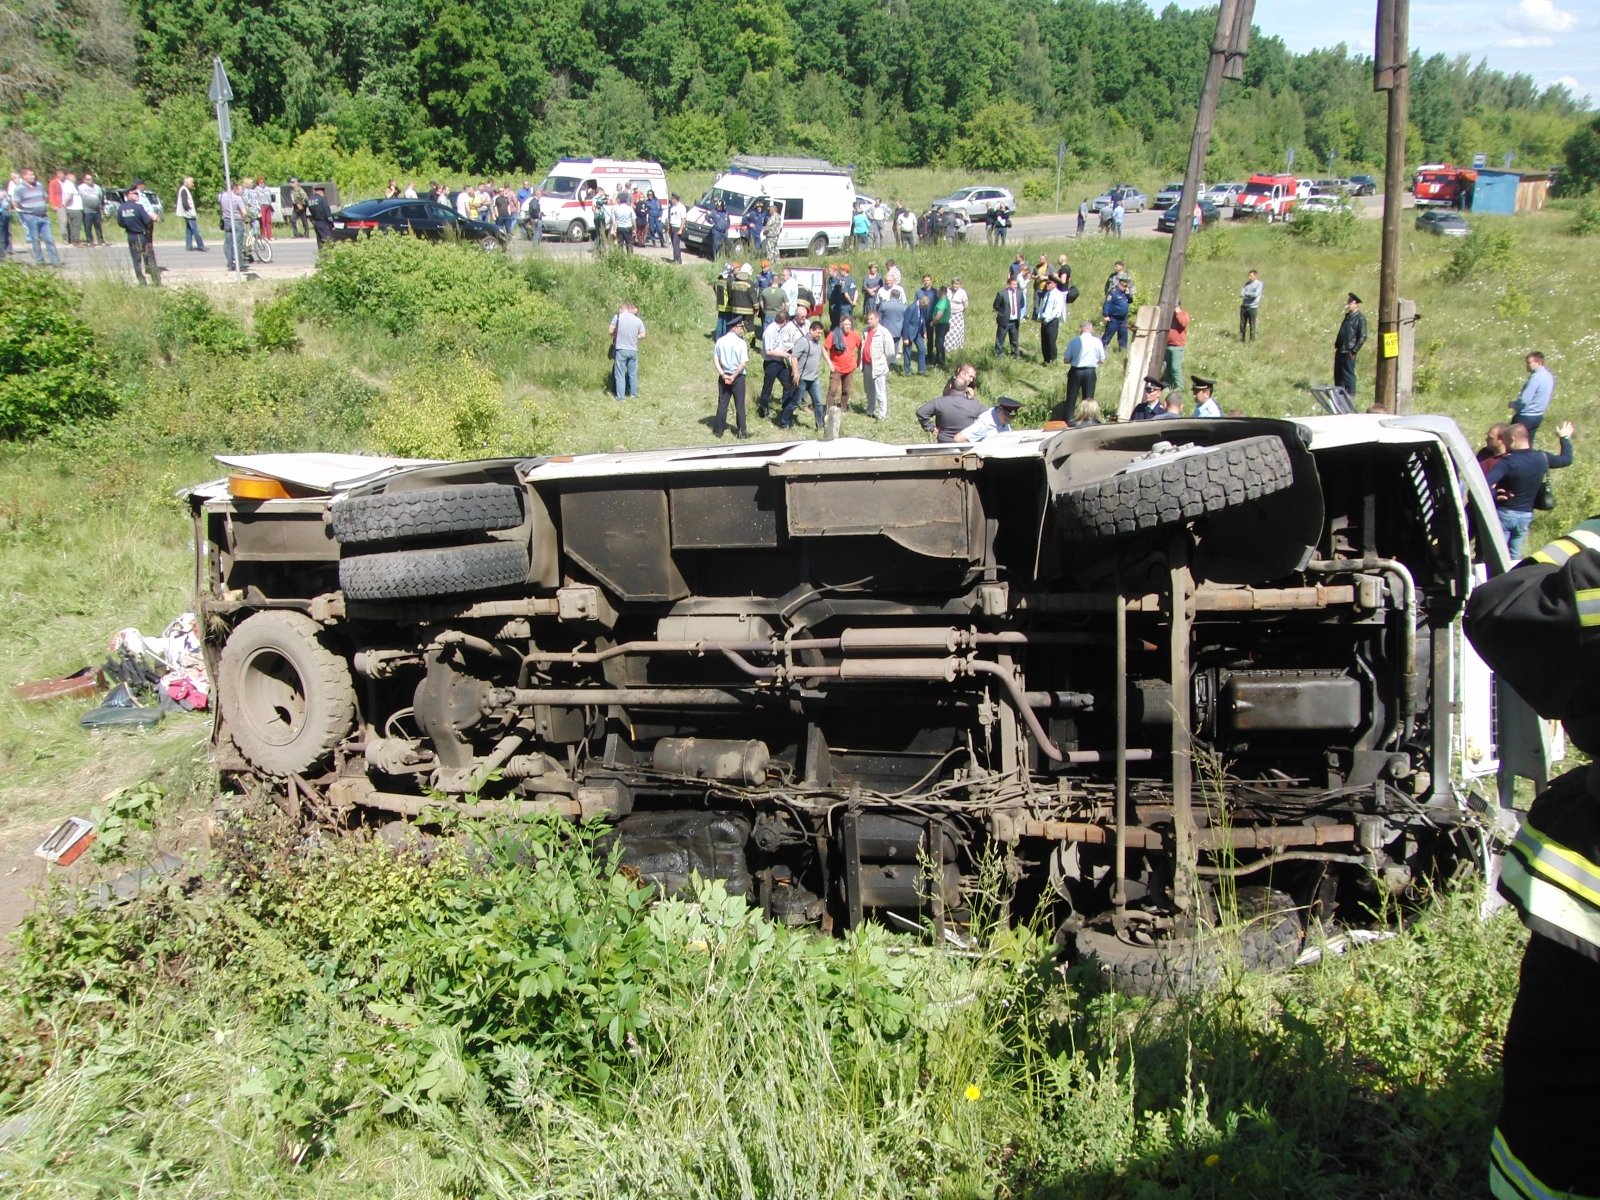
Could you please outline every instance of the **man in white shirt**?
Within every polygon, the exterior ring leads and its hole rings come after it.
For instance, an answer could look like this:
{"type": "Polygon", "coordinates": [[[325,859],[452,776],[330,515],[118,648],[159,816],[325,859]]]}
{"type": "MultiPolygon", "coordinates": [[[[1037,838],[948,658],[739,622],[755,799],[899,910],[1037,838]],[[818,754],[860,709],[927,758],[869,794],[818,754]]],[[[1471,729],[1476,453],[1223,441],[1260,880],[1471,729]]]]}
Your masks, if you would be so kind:
{"type": "Polygon", "coordinates": [[[472,199],[472,194],[469,188],[462,188],[457,194],[455,202],[455,209],[458,215],[463,218],[469,218],[472,199]]]}
{"type": "Polygon", "coordinates": [[[894,356],[894,344],[888,330],[882,327],[879,310],[873,309],[866,314],[866,324],[862,340],[862,367],[868,416],[880,421],[888,417],[887,381],[890,364],[894,356]]]}
{"type": "Polygon", "coordinates": [[[997,398],[996,404],[985,411],[970,425],[955,437],[956,442],[979,443],[996,434],[1010,429],[1016,414],[1022,406],[1021,402],[1007,396],[997,398]]]}
{"type": "Polygon", "coordinates": [[[873,207],[870,214],[873,225],[873,244],[875,248],[882,248],[887,245],[889,233],[889,226],[892,213],[887,203],[880,199],[873,207]]]}
{"type": "Polygon", "coordinates": [[[718,402],[713,431],[719,439],[725,435],[727,427],[727,412],[730,399],[734,403],[737,421],[737,437],[747,439],[746,376],[748,364],[748,349],[744,336],[744,317],[738,313],[728,319],[726,332],[714,342],[713,357],[718,383],[718,402]]]}
{"type": "Polygon", "coordinates": [[[682,235],[685,227],[687,210],[678,194],[674,193],[671,197],[667,213],[667,224],[672,250],[672,262],[682,263],[682,235]]]}
{"type": "Polygon", "coordinates": [[[1193,417],[1222,417],[1221,409],[1213,395],[1213,380],[1192,375],[1192,388],[1194,403],[1193,417]]]}
{"type": "Polygon", "coordinates": [[[621,305],[610,323],[615,397],[619,403],[630,396],[638,400],[638,367],[640,343],[646,336],[646,326],[639,316],[637,306],[630,302],[621,305]]]}
{"type": "Polygon", "coordinates": [[[1080,334],[1068,344],[1066,359],[1069,370],[1066,407],[1068,413],[1075,412],[1079,398],[1091,399],[1095,396],[1098,368],[1106,360],[1106,351],[1103,342],[1095,333],[1093,323],[1085,320],[1081,325],[1080,334]]]}
{"type": "Polygon", "coordinates": [[[78,193],[82,208],[82,233],[85,244],[105,246],[103,222],[104,192],[92,173],[86,173],[78,185],[78,193]]]}
{"type": "Polygon", "coordinates": [[[630,195],[620,190],[610,209],[610,224],[615,232],[618,245],[626,252],[632,254],[634,247],[634,232],[636,221],[636,215],[630,195]]]}
{"type": "Polygon", "coordinates": [[[198,213],[194,197],[194,180],[192,176],[185,176],[175,196],[174,211],[185,223],[185,251],[205,251],[206,249],[198,221],[198,213]]]}
{"type": "Polygon", "coordinates": [[[76,245],[83,237],[82,226],[83,206],[75,175],[68,172],[62,182],[62,199],[65,216],[66,239],[69,246],[76,245]]]}
{"type": "Polygon", "coordinates": [[[799,333],[789,318],[788,310],[784,308],[777,311],[766,325],[762,337],[763,363],[763,386],[758,402],[758,418],[767,419],[771,404],[773,389],[776,384],[779,397],[778,409],[786,412],[789,408],[792,393],[797,383],[794,350],[799,333]]]}

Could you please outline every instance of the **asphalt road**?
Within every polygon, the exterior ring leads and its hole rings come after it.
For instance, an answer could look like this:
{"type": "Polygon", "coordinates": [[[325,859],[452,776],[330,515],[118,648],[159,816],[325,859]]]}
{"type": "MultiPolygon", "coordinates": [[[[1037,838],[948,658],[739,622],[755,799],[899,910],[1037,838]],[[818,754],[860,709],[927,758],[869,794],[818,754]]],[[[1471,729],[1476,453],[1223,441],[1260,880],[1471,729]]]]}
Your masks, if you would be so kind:
{"type": "MultiPolygon", "coordinates": [[[[226,269],[220,233],[209,234],[205,253],[184,250],[181,240],[157,240],[156,252],[166,284],[223,283],[236,276],[226,269]]],[[[131,262],[120,230],[108,231],[109,246],[89,249],[58,244],[64,270],[73,276],[133,279],[131,262]]],[[[312,272],[316,259],[315,239],[280,236],[273,241],[274,257],[271,264],[259,264],[246,271],[243,282],[296,278],[312,272]]],[[[1036,247],[1042,242],[1062,242],[1075,240],[1076,210],[1060,214],[1036,214],[1017,218],[1011,233],[1011,244],[1036,247]]],[[[518,238],[508,249],[513,257],[536,253],[565,258],[582,258],[590,252],[587,244],[569,244],[547,239],[537,246],[518,238]]],[[[1127,215],[1124,225],[1124,238],[1162,237],[1154,229],[1158,215],[1154,210],[1127,215]]],[[[1382,196],[1357,198],[1357,214],[1370,219],[1382,216],[1382,196]]],[[[17,241],[15,261],[31,261],[31,253],[24,239],[17,241]]],[[[665,262],[671,255],[666,250],[653,248],[637,252],[665,262]]],[[[685,264],[703,264],[707,261],[685,251],[685,264]]],[[[1101,237],[1092,221],[1084,237],[1101,237]]],[[[171,228],[161,231],[170,238],[171,228]]]]}

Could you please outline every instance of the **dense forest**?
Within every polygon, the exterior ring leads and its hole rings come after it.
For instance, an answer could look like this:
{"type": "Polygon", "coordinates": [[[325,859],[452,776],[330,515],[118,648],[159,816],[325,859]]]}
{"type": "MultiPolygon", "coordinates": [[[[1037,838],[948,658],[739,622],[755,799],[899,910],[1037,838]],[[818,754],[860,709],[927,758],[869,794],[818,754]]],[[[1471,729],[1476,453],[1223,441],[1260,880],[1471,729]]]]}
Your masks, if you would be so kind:
{"type": "MultiPolygon", "coordinates": [[[[104,176],[214,174],[215,136],[204,97],[214,54],[225,58],[235,92],[236,160],[242,170],[365,179],[391,174],[530,172],[564,153],[647,155],[678,169],[715,167],[732,151],[813,153],[866,167],[947,163],[973,170],[1024,172],[1053,167],[1056,145],[1067,145],[1070,171],[1170,172],[1182,165],[1215,14],[1169,6],[1158,14],[1137,0],[349,0],[331,5],[305,0],[11,0],[0,13],[0,157],[20,165],[96,167],[104,176]]],[[[1342,45],[1301,55],[1258,33],[1251,43],[1243,82],[1227,85],[1212,152],[1214,170],[1228,175],[1283,160],[1286,150],[1344,172],[1381,163],[1384,98],[1371,90],[1370,62],[1342,45]]],[[[1559,163],[1566,143],[1592,116],[1562,87],[1541,93],[1531,78],[1439,56],[1413,59],[1411,154],[1416,161],[1514,153],[1519,167],[1559,163]]]]}

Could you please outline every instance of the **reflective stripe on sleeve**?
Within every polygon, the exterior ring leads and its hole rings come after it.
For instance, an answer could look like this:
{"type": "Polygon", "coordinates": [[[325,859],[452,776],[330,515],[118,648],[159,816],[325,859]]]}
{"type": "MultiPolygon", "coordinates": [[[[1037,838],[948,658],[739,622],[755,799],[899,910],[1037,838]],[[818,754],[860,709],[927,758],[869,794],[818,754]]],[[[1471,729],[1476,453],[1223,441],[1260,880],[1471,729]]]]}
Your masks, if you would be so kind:
{"type": "Polygon", "coordinates": [[[1490,1191],[1497,1200],[1595,1200],[1564,1191],[1555,1191],[1537,1178],[1510,1150],[1501,1131],[1497,1127],[1492,1138],[1490,1150],[1490,1191]]]}
{"type": "Polygon", "coordinates": [[[1590,627],[1600,625],[1600,587],[1591,589],[1576,589],[1574,594],[1580,627],[1590,627]]]}
{"type": "Polygon", "coordinates": [[[1531,556],[1535,561],[1559,567],[1565,564],[1570,558],[1584,550],[1600,552],[1600,534],[1587,529],[1579,528],[1572,531],[1550,543],[1531,556]]]}
{"type": "Polygon", "coordinates": [[[1529,868],[1590,904],[1600,910],[1600,867],[1541,832],[1525,819],[1511,849],[1529,868]]]}
{"type": "Polygon", "coordinates": [[[1501,886],[1516,898],[1518,904],[1529,916],[1565,932],[1575,938],[1600,949],[1600,911],[1585,903],[1570,892],[1531,871],[1514,845],[1502,863],[1501,886]]]}

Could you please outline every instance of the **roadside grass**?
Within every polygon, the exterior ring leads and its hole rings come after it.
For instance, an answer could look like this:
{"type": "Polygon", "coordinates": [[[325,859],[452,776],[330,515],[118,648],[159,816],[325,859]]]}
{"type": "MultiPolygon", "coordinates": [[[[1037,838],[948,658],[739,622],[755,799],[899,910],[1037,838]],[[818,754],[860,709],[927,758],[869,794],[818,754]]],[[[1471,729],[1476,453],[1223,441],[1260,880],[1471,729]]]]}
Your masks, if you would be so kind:
{"type": "MultiPolygon", "coordinates": [[[[1473,887],[1445,894],[1388,942],[1283,978],[1234,977],[1206,999],[1151,1003],[1109,997],[1083,972],[1060,981],[1040,937],[991,931],[968,958],[873,934],[838,943],[792,934],[703,900],[651,932],[577,882],[569,905],[523,911],[526,899],[353,840],[282,848],[272,863],[298,884],[266,899],[250,879],[199,880],[111,914],[51,910],[0,968],[0,1119],[25,1118],[0,1152],[2,1189],[21,1195],[507,1196],[770,1195],[1447,1197],[1477,1192],[1495,1099],[1497,1043],[1514,988],[1521,930],[1507,913],[1481,923],[1473,887]],[[545,1019],[507,1032],[519,980],[483,1001],[470,1022],[449,1008],[460,974],[580,934],[654,954],[661,970],[632,979],[632,1043],[601,1019],[617,988],[569,998],[545,1019]],[[443,969],[432,959],[460,906],[522,913],[522,924],[482,930],[487,958],[443,969]],[[407,987],[378,963],[430,964],[429,986],[407,987]]],[[[97,662],[116,628],[158,629],[193,602],[192,531],[176,488],[221,473],[208,458],[263,430],[256,396],[198,418],[169,399],[185,381],[267,379],[211,357],[158,365],[147,295],[115,282],[90,282],[84,306],[113,349],[119,387],[167,409],[130,405],[127,418],[0,454],[0,658],[12,683],[97,662]]],[[[529,279],[573,314],[580,343],[550,351],[507,338],[469,348],[499,378],[507,405],[536,416],[537,449],[575,451],[711,444],[710,267],[539,262],[529,279]],[[642,401],[619,404],[606,394],[605,321],[628,298],[638,299],[651,330],[642,355],[642,401]]],[[[1486,225],[1515,231],[1514,268],[1454,285],[1441,279],[1455,246],[1408,232],[1405,293],[1420,302],[1418,410],[1453,415],[1474,442],[1517,392],[1526,350],[1544,349],[1560,382],[1552,418],[1578,424],[1578,462],[1556,479],[1559,508],[1536,521],[1535,542],[1596,511],[1600,464],[1592,453],[1600,338],[1591,325],[1600,289],[1561,209],[1486,225]]],[[[1309,385],[1324,382],[1345,291],[1376,305],[1376,224],[1347,250],[1303,246],[1276,229],[1224,227],[1197,238],[1183,298],[1194,319],[1185,369],[1216,377],[1222,406],[1271,417],[1313,413],[1309,385]],[[1252,265],[1268,282],[1259,342],[1236,342],[1237,290],[1252,265]]],[[[175,813],[210,802],[199,717],[131,738],[84,734],[74,705],[33,708],[0,699],[0,832],[86,808],[107,787],[148,777],[168,783],[175,813]]],[[[968,349],[983,396],[1017,395],[1036,422],[1061,395],[1065,373],[1038,364],[1036,328],[1025,330],[1023,362],[993,362],[989,305],[1012,254],[1068,253],[1087,307],[1118,256],[1152,298],[1167,243],[1088,239],[891,253],[909,278],[962,276],[972,297],[968,349]]],[[[305,319],[299,358],[383,392],[421,367],[450,376],[437,343],[305,319]]],[[[888,424],[850,414],[846,433],[920,442],[911,409],[940,389],[934,376],[891,380],[888,424]]],[[[276,431],[284,448],[328,448],[306,424],[276,431]]],[[[246,318],[251,298],[217,288],[211,303],[246,318]]],[[[1122,369],[1114,355],[1099,391],[1114,398],[1122,369]]]]}

